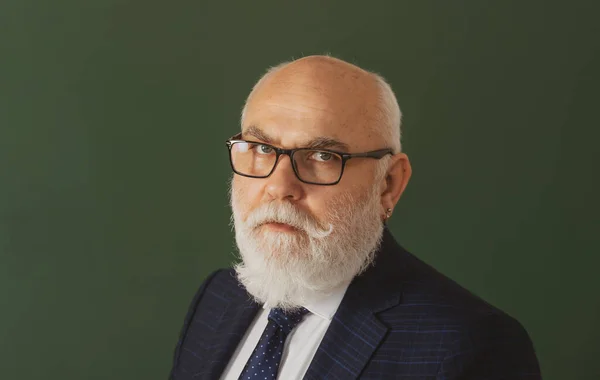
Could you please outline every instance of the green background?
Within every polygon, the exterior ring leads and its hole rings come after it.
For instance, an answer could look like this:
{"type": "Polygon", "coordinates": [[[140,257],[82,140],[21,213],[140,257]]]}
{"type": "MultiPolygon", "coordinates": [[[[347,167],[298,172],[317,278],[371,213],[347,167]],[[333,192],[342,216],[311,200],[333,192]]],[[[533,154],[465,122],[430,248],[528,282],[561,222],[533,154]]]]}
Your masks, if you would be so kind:
{"type": "Polygon", "coordinates": [[[392,84],[404,113],[404,146],[415,172],[390,225],[395,235],[407,249],[522,322],[534,341],[545,379],[600,379],[600,277],[598,273],[598,162],[599,3],[595,1],[238,1],[78,1],[2,0],[0,12],[0,379],[166,379],[174,347],[189,301],[206,274],[234,260],[226,187],[230,174],[224,140],[238,131],[239,112],[250,88],[268,66],[304,55],[327,52],[384,75],[392,84]]]}

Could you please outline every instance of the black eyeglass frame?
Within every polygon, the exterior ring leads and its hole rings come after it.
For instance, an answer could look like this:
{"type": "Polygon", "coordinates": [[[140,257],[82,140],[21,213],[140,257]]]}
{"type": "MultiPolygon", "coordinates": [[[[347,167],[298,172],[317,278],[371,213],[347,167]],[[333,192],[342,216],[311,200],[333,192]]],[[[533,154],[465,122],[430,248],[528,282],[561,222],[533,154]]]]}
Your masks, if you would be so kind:
{"type": "Polygon", "coordinates": [[[344,172],[346,162],[350,159],[355,158],[367,158],[380,159],[384,157],[388,154],[393,155],[393,149],[389,148],[382,149],[360,153],[347,153],[328,149],[308,148],[303,148],[287,149],[279,148],[267,143],[241,139],[242,134],[238,133],[225,141],[229,151],[229,158],[231,167],[234,173],[243,176],[251,178],[267,178],[273,173],[277,165],[281,155],[289,155],[294,173],[298,180],[307,184],[327,186],[335,185],[339,183],[344,172]],[[305,151],[312,150],[322,152],[335,154],[342,157],[342,165],[339,177],[335,182],[327,183],[321,183],[306,181],[300,178],[296,164],[293,158],[294,154],[298,151],[305,151]],[[236,143],[247,143],[267,146],[273,149],[276,153],[276,157],[274,165],[270,172],[263,176],[254,176],[238,172],[234,166],[231,152],[232,146],[236,143]]]}

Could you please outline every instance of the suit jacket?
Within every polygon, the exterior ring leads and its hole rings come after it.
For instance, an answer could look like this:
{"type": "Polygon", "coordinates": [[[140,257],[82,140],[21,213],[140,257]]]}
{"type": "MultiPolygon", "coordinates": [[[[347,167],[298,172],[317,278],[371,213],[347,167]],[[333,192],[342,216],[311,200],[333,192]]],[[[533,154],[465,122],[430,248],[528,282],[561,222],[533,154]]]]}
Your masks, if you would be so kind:
{"type": "MultiPolygon", "coordinates": [[[[484,379],[541,379],[540,371],[531,340],[519,322],[474,295],[403,249],[386,229],[374,265],[352,281],[305,375],[304,379],[484,379]]],[[[233,269],[217,271],[207,278],[195,295],[188,312],[175,350],[171,380],[218,379],[261,305],[254,302],[237,280],[233,269]]]]}

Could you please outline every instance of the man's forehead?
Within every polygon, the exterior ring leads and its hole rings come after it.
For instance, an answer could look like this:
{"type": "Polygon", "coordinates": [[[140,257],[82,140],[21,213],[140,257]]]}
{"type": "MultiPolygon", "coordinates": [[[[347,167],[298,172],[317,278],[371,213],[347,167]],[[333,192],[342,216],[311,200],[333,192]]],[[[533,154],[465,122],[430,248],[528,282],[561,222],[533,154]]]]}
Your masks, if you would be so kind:
{"type": "Polygon", "coordinates": [[[243,129],[244,135],[251,135],[265,142],[283,147],[306,147],[317,143],[313,140],[320,139],[320,145],[327,146],[333,149],[347,150],[353,143],[355,125],[361,122],[352,116],[353,109],[347,109],[342,105],[333,105],[331,99],[318,95],[292,91],[288,92],[273,93],[269,95],[260,94],[249,102],[243,121],[243,129]],[[332,140],[325,144],[326,139],[332,140]]]}
{"type": "Polygon", "coordinates": [[[283,148],[294,148],[315,146],[348,152],[378,148],[384,142],[380,141],[373,127],[378,121],[370,118],[363,112],[356,108],[345,111],[341,110],[326,112],[308,107],[299,108],[297,103],[288,102],[287,104],[280,104],[276,107],[261,106],[261,104],[253,103],[249,106],[242,123],[243,137],[251,136],[261,141],[283,148]]]}
{"type": "Polygon", "coordinates": [[[357,73],[355,69],[348,69],[347,64],[318,58],[305,60],[304,63],[293,64],[273,74],[254,89],[247,102],[242,120],[244,133],[250,126],[254,127],[253,135],[263,141],[286,148],[307,146],[319,139],[319,145],[327,145],[334,149],[351,151],[377,147],[382,143],[377,141],[368,141],[372,136],[373,126],[378,124],[378,92],[370,75],[365,72],[357,73]]]}

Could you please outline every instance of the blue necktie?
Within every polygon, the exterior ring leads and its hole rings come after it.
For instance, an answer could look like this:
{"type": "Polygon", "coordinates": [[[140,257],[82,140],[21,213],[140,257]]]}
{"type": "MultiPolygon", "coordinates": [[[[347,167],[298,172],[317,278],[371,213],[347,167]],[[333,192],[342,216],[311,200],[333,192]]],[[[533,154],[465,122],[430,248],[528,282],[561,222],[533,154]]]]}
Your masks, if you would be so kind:
{"type": "Polygon", "coordinates": [[[268,323],[260,339],[239,378],[239,380],[275,380],[277,376],[286,338],[296,325],[301,321],[308,310],[304,308],[302,308],[287,313],[280,309],[272,309],[269,314],[268,323]]]}

